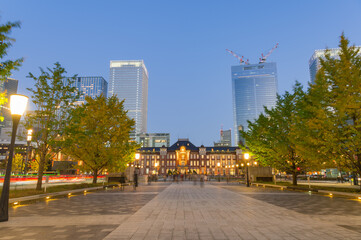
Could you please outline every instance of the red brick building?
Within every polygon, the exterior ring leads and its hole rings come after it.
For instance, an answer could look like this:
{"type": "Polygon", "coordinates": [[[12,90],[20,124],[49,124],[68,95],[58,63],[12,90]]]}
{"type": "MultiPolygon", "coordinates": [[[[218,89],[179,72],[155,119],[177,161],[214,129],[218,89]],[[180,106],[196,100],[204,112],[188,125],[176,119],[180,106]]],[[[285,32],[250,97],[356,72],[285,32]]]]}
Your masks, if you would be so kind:
{"type": "Polygon", "coordinates": [[[140,175],[146,175],[151,174],[166,175],[170,171],[177,171],[181,174],[190,173],[195,171],[197,174],[218,175],[237,175],[238,173],[239,167],[243,161],[243,155],[241,150],[237,147],[205,147],[203,146],[197,147],[187,139],[178,139],[178,141],[169,147],[147,147],[141,148],[137,151],[136,158],[132,166],[138,166],[140,169],[140,175]]]}

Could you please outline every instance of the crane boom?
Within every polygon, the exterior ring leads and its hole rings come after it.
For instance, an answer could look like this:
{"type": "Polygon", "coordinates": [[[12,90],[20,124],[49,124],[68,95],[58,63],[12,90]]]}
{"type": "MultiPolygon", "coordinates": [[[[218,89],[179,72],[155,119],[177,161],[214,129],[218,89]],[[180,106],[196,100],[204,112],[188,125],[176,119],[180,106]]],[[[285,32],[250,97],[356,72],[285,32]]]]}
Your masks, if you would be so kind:
{"type": "Polygon", "coordinates": [[[240,57],[239,55],[228,49],[225,50],[227,51],[239,60],[240,64],[242,64],[244,62],[243,57],[244,56],[240,57]]]}
{"type": "Polygon", "coordinates": [[[267,59],[276,48],[278,48],[279,43],[278,43],[264,56],[262,52],[261,56],[263,57],[260,58],[260,62],[258,63],[262,63],[266,62],[267,59]]]}

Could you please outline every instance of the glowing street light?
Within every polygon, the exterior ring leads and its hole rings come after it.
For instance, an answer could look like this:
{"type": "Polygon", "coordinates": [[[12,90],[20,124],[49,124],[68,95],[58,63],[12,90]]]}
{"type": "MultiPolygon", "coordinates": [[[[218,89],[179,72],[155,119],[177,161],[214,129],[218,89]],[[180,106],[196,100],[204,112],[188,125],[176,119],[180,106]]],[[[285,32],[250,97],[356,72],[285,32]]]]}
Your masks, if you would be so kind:
{"type": "Polygon", "coordinates": [[[29,157],[30,143],[32,139],[32,134],[33,130],[32,129],[28,129],[27,134],[27,142],[26,157],[25,162],[24,173],[28,172],[27,171],[27,169],[29,157]]]}
{"type": "MultiPolygon", "coordinates": [[[[246,186],[249,187],[250,187],[249,174],[249,167],[248,169],[249,165],[249,162],[247,162],[246,171],[246,186]]],[[[247,160],[251,157],[250,156],[249,153],[244,153],[244,159],[247,160]]]]}
{"type": "Polygon", "coordinates": [[[8,214],[9,196],[10,180],[12,165],[12,160],[14,153],[14,148],[16,137],[17,128],[21,117],[25,111],[28,101],[28,97],[21,95],[14,94],[16,95],[10,95],[10,109],[12,117],[13,125],[12,132],[11,141],[9,149],[9,155],[6,168],[6,172],[4,180],[2,192],[0,200],[0,222],[8,221],[8,214]]]}

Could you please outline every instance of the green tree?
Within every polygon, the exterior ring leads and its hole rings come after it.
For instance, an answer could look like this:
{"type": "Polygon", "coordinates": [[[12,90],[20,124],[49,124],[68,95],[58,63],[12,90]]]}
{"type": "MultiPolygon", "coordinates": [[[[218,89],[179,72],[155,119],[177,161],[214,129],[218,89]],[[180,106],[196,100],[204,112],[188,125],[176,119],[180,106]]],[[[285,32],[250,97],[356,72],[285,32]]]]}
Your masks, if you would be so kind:
{"type": "Polygon", "coordinates": [[[75,87],[71,87],[75,81],[76,75],[70,78],[63,76],[66,72],[64,68],[59,63],[55,63],[53,69],[47,68],[47,72],[40,68],[41,73],[38,77],[29,72],[29,77],[35,81],[35,88],[27,88],[32,94],[32,101],[36,108],[36,111],[30,113],[25,117],[26,121],[26,127],[34,129],[32,141],[36,143],[35,153],[40,156],[39,157],[38,179],[36,189],[41,191],[43,173],[46,165],[55,155],[60,150],[59,143],[61,139],[61,135],[65,125],[68,112],[74,105],[75,101],[80,97],[75,87]]]}
{"type": "Polygon", "coordinates": [[[87,96],[85,98],[85,103],[71,110],[67,121],[68,123],[64,132],[64,139],[62,151],[73,159],[82,162],[81,168],[85,171],[91,171],[93,175],[93,183],[97,183],[97,177],[102,171],[106,169],[110,172],[124,171],[128,163],[133,161],[136,149],[141,147],[130,139],[130,132],[134,129],[135,121],[127,116],[127,111],[124,110],[124,100],[120,101],[115,95],[107,99],[102,95],[93,99],[87,96]]]}
{"type": "MultiPolygon", "coordinates": [[[[6,79],[6,78],[11,76],[12,70],[17,70],[21,65],[23,61],[23,58],[22,58],[15,60],[6,60],[4,59],[7,54],[8,49],[11,47],[13,42],[15,42],[15,39],[9,36],[14,28],[19,28],[20,26],[20,22],[8,22],[0,26],[0,90],[2,85],[6,79]]],[[[0,94],[0,106],[1,106],[8,102],[7,95],[6,91],[1,91],[0,94]]],[[[0,121],[3,121],[3,117],[1,115],[0,117],[0,121]]]]}
{"type": "Polygon", "coordinates": [[[309,96],[313,108],[309,108],[308,127],[308,134],[313,143],[320,148],[319,153],[324,155],[336,164],[340,168],[347,168],[356,172],[361,176],[361,74],[361,60],[360,49],[354,46],[349,46],[349,40],[342,34],[340,38],[340,50],[338,58],[332,58],[327,50],[324,58],[321,58],[321,68],[316,75],[315,84],[311,85],[309,96]]]}
{"type": "Polygon", "coordinates": [[[287,92],[283,95],[277,97],[276,107],[269,109],[265,108],[265,114],[261,114],[254,122],[249,122],[248,131],[240,131],[241,135],[245,139],[247,148],[252,153],[253,157],[259,161],[262,165],[271,166],[281,171],[292,173],[293,177],[293,185],[297,185],[297,176],[301,170],[306,170],[306,167],[310,167],[310,163],[298,153],[297,142],[293,136],[292,133],[297,126],[296,117],[299,111],[298,107],[299,107],[298,103],[305,95],[302,86],[297,82],[293,89],[293,93],[287,92]]]}
{"type": "Polygon", "coordinates": [[[22,171],[23,167],[23,155],[18,153],[16,154],[15,154],[12,165],[12,172],[15,172],[20,173],[22,171]]]}

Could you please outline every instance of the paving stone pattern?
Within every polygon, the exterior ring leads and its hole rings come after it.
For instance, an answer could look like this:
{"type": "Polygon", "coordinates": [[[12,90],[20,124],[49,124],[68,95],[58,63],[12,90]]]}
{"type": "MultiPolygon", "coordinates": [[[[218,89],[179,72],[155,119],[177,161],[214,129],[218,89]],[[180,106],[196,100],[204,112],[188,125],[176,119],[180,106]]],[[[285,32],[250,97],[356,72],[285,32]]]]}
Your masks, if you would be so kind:
{"type": "Polygon", "coordinates": [[[104,191],[100,191],[83,195],[78,195],[46,201],[10,208],[9,213],[10,217],[8,222],[0,223],[0,240],[5,239],[102,239],[143,206],[156,196],[160,192],[166,188],[169,184],[158,184],[149,186],[143,186],[134,191],[132,187],[126,187],[124,192],[117,189],[111,189],[104,191]]]}
{"type": "Polygon", "coordinates": [[[223,188],[240,193],[249,197],[259,200],[281,207],[296,211],[300,213],[312,215],[336,215],[361,216],[361,202],[348,199],[349,198],[324,196],[313,193],[289,191],[285,190],[283,191],[266,188],[256,187],[248,188],[240,186],[232,186],[222,185],[223,188]]]}
{"type": "MultiPolygon", "coordinates": [[[[171,185],[108,235],[105,239],[232,239],[361,239],[360,233],[344,226],[338,226],[339,222],[335,219],[322,219],[315,215],[301,213],[260,200],[252,198],[246,189],[244,195],[241,190],[236,192],[227,190],[219,186],[207,185],[203,188],[190,184],[185,183],[171,185]]],[[[266,190],[265,195],[270,196],[277,194],[290,195],[279,192],[270,192],[266,190]]],[[[355,216],[355,223],[359,224],[361,220],[360,216],[355,216]]],[[[299,193],[290,193],[292,195],[303,196],[299,193]]]]}
{"type": "Polygon", "coordinates": [[[135,193],[130,187],[124,192],[117,190],[102,191],[84,196],[78,196],[13,208],[10,215],[10,222],[0,223],[0,239],[131,239],[135,240],[142,239],[253,239],[361,239],[361,202],[338,198],[333,198],[296,192],[274,190],[259,188],[247,188],[239,185],[215,184],[206,184],[202,187],[188,182],[170,184],[154,183],[149,186],[142,186],[135,193]]]}

